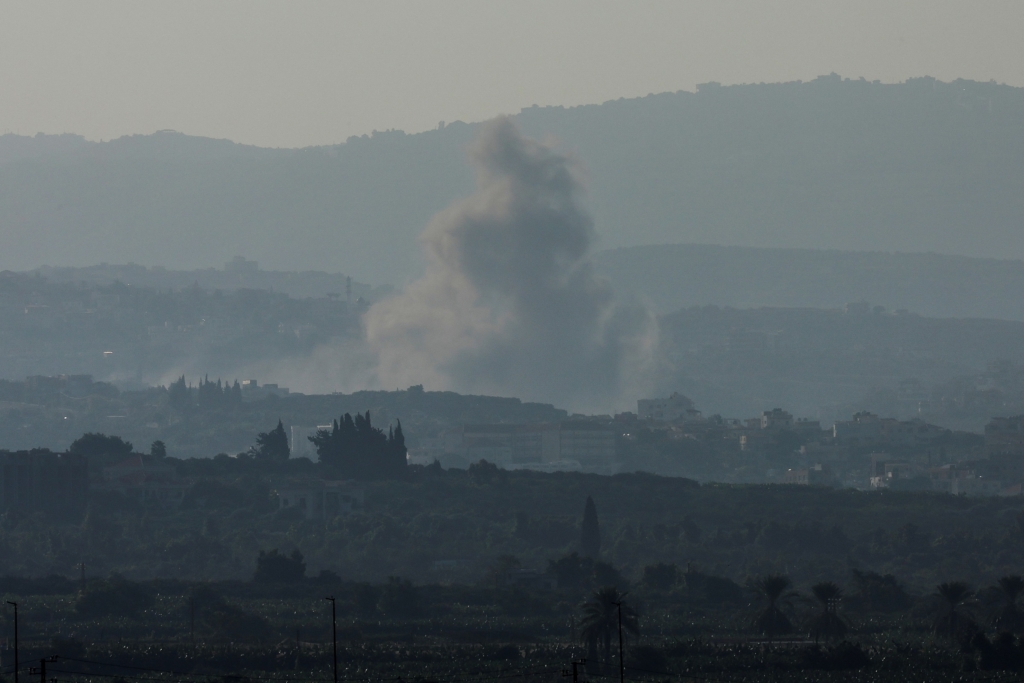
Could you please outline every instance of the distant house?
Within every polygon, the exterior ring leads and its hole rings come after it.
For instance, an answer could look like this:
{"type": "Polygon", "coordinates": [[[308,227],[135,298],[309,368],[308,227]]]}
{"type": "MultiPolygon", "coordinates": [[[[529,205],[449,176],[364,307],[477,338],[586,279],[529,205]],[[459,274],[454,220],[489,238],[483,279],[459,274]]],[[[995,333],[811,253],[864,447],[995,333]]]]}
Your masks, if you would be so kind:
{"type": "Polygon", "coordinates": [[[801,433],[820,436],[822,431],[820,421],[807,418],[797,418],[791,425],[794,430],[801,433]]]}
{"type": "Polygon", "coordinates": [[[354,511],[363,508],[364,492],[362,487],[351,481],[333,481],[310,479],[281,485],[276,488],[279,509],[299,509],[307,519],[321,519],[350,514],[354,511]]]}
{"type": "MultiPolygon", "coordinates": [[[[407,456],[408,464],[429,465],[436,460],[440,461],[449,460],[452,454],[458,454],[463,450],[464,434],[464,427],[447,428],[434,437],[421,436],[416,440],[416,444],[408,449],[407,456]]],[[[460,456],[458,460],[463,468],[469,464],[460,456]]]]}
{"type": "Polygon", "coordinates": [[[833,434],[834,438],[845,443],[858,444],[874,443],[880,440],[882,433],[882,425],[881,420],[877,415],[867,412],[860,412],[853,415],[852,421],[836,421],[833,426],[833,434]]]}
{"type": "Polygon", "coordinates": [[[761,417],[744,419],[742,423],[731,427],[731,437],[738,440],[741,451],[758,452],[778,442],[781,435],[795,433],[811,444],[823,436],[819,421],[802,418],[796,418],[790,413],[780,408],[762,412],[761,417]]]}
{"type": "Polygon", "coordinates": [[[761,429],[783,430],[792,428],[794,421],[793,415],[783,409],[775,408],[769,411],[764,411],[760,419],[760,425],[761,429]]]}
{"type": "Polygon", "coordinates": [[[878,457],[885,454],[874,454],[872,458],[872,462],[869,480],[869,484],[872,489],[896,488],[911,480],[915,481],[922,478],[924,474],[920,467],[914,464],[906,462],[888,462],[878,457]]]}
{"type": "Polygon", "coordinates": [[[116,491],[144,505],[158,507],[177,507],[182,501],[189,484],[178,478],[174,468],[170,465],[140,454],[134,455],[113,466],[104,468],[101,489],[109,491],[116,491]]]}
{"type": "Polygon", "coordinates": [[[642,420],[652,420],[673,422],[682,420],[689,421],[701,419],[701,413],[695,409],[693,401],[675,391],[669,398],[641,399],[637,401],[638,410],[637,417],[642,420]]]}
{"type": "Polygon", "coordinates": [[[224,264],[224,271],[229,273],[244,274],[255,274],[259,272],[259,265],[257,261],[251,261],[247,260],[242,256],[236,256],[230,261],[224,264]]]}

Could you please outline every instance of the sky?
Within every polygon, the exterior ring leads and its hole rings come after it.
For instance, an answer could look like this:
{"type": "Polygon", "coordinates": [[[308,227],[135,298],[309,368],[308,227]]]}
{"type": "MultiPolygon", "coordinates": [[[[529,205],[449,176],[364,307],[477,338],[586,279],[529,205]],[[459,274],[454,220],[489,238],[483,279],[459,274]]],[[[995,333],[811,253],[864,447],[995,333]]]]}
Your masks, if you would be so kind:
{"type": "Polygon", "coordinates": [[[430,2],[298,2],[159,2],[117,0],[0,2],[0,133],[77,133],[95,141],[166,129],[263,146],[296,147],[343,142],[348,136],[395,128],[413,132],[434,128],[442,121],[479,121],[534,105],[577,105],[693,88],[700,82],[742,83],[808,80],[825,73],[893,83],[924,74],[943,80],[966,78],[1024,86],[1023,1],[876,0],[836,1],[679,0],[664,2],[441,0],[430,2]]]}

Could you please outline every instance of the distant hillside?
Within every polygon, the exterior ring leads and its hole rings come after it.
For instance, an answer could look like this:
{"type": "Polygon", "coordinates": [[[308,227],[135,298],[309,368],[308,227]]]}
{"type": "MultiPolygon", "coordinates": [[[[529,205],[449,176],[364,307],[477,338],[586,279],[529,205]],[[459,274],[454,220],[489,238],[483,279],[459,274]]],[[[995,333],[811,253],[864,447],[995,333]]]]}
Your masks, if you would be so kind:
{"type": "Polygon", "coordinates": [[[261,270],[257,262],[237,258],[220,268],[209,268],[194,270],[175,270],[162,267],[147,267],[134,264],[117,265],[103,264],[85,267],[58,267],[44,266],[34,271],[54,283],[68,283],[104,286],[120,283],[126,285],[167,290],[179,290],[192,286],[213,290],[233,291],[243,289],[275,291],[296,298],[345,298],[350,288],[353,302],[361,298],[369,302],[385,296],[391,288],[387,286],[375,287],[353,280],[349,281],[344,274],[315,271],[289,272],[261,270]]]}
{"type": "MultiPolygon", "coordinates": [[[[924,77],[894,86],[829,77],[806,83],[701,87],[697,93],[671,93],[573,108],[528,108],[517,117],[528,134],[557,139],[586,165],[592,206],[604,248],[666,243],[695,242],[767,247],[928,252],[1010,258],[1024,258],[1024,192],[1024,89],[965,81],[944,84],[924,77]]],[[[472,176],[464,157],[475,127],[460,123],[422,134],[376,133],[335,146],[297,150],[262,149],[168,132],[92,144],[74,136],[0,137],[0,269],[130,262],[187,269],[218,266],[238,253],[275,270],[343,272],[373,284],[403,282],[420,270],[417,236],[433,213],[472,190],[472,176]]]]}
{"type": "Polygon", "coordinates": [[[35,377],[22,381],[0,380],[0,448],[17,450],[43,446],[62,451],[85,432],[100,432],[120,435],[144,452],[155,439],[163,440],[174,457],[210,457],[220,452],[238,453],[252,445],[256,434],[271,428],[280,419],[285,425],[311,427],[326,424],[345,413],[370,412],[374,424],[385,429],[399,419],[409,435],[409,446],[416,447],[420,438],[435,436],[440,428],[467,422],[535,422],[565,419],[567,413],[548,404],[523,402],[518,399],[425,391],[420,386],[401,391],[360,391],[349,394],[301,395],[235,403],[212,401],[184,410],[171,404],[164,388],[122,392],[108,384],[90,381],[86,376],[49,378],[35,377]]]}
{"type": "Polygon", "coordinates": [[[599,270],[621,296],[634,295],[663,314],[691,306],[712,305],[742,308],[775,307],[842,308],[848,303],[865,302],[894,311],[902,309],[929,317],[989,318],[1024,321],[1024,261],[987,259],[929,254],[835,251],[800,249],[767,249],[688,244],[616,248],[595,255],[599,270]]]}
{"type": "Polygon", "coordinates": [[[686,308],[660,318],[665,364],[658,381],[661,396],[677,390],[691,398],[703,412],[738,417],[753,415],[780,406],[798,415],[816,417],[828,424],[863,409],[904,418],[921,417],[950,428],[980,431],[991,416],[1024,414],[1024,323],[1004,320],[926,318],[913,314],[892,314],[855,306],[847,310],[799,308],[734,309],[709,306],[686,308]]]}

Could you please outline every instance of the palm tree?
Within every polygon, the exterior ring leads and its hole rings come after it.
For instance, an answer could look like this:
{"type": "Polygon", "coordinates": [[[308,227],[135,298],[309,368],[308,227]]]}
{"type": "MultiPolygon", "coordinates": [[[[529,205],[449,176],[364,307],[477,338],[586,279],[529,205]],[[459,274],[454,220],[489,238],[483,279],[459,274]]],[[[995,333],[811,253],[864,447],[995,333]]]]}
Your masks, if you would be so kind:
{"type": "Polygon", "coordinates": [[[785,606],[794,593],[788,590],[793,585],[788,576],[776,574],[761,577],[753,582],[752,586],[757,593],[767,600],[767,605],[764,611],[758,614],[754,621],[754,629],[761,633],[768,636],[770,641],[777,635],[792,631],[792,624],[789,619],[779,606],[780,602],[785,606]]]}
{"type": "Polygon", "coordinates": [[[971,619],[957,610],[973,593],[965,582],[949,582],[937,585],[936,594],[944,604],[944,608],[935,621],[934,629],[937,634],[944,635],[952,639],[965,628],[971,624],[971,619]]]}
{"type": "Polygon", "coordinates": [[[604,661],[606,665],[610,663],[612,648],[612,636],[617,633],[619,625],[619,611],[621,606],[622,630],[635,634],[639,632],[637,612],[623,601],[626,595],[613,586],[607,586],[594,592],[591,598],[583,605],[583,616],[581,620],[581,640],[588,645],[588,657],[596,659],[598,642],[603,646],[604,661]]]}
{"type": "Polygon", "coordinates": [[[843,595],[842,589],[835,582],[822,582],[812,586],[812,592],[821,605],[823,610],[811,621],[811,633],[817,643],[820,637],[827,639],[834,637],[841,637],[847,633],[847,625],[838,614],[838,605],[843,595]]]}
{"type": "Polygon", "coordinates": [[[993,624],[1002,630],[1013,632],[1019,630],[1022,624],[1022,616],[1017,606],[1018,598],[1024,590],[1024,578],[1017,575],[1010,575],[999,579],[996,586],[1004,604],[994,617],[993,624]]]}

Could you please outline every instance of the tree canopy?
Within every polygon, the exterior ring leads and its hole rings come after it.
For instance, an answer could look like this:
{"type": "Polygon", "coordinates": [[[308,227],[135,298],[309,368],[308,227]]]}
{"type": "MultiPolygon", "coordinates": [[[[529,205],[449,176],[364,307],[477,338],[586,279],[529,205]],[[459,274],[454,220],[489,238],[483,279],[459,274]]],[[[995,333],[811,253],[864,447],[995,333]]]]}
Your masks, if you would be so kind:
{"type": "Polygon", "coordinates": [[[407,467],[405,439],[400,422],[386,433],[372,425],[370,412],[366,411],[365,415],[357,413],[354,418],[348,413],[333,422],[331,430],[320,430],[308,439],[315,445],[321,463],[332,469],[341,477],[362,480],[394,479],[402,477],[407,467]]]}
{"type": "Polygon", "coordinates": [[[261,459],[279,461],[286,461],[290,456],[290,451],[287,434],[281,420],[279,420],[278,425],[269,432],[262,432],[258,434],[256,444],[252,450],[254,456],[261,459]]]}

